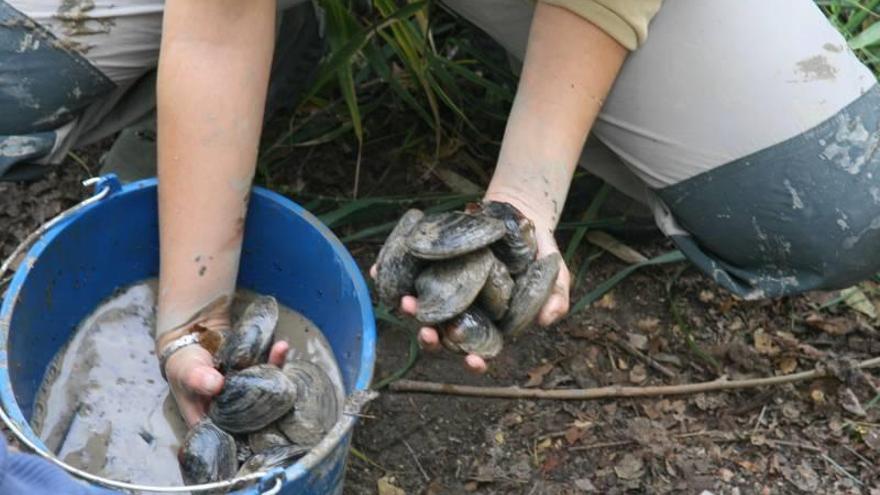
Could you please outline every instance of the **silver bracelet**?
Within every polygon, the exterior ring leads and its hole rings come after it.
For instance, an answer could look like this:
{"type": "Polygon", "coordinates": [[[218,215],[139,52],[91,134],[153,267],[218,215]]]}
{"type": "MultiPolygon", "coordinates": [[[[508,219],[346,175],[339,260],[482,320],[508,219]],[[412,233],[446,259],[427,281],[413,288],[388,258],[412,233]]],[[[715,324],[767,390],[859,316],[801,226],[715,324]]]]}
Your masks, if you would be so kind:
{"type": "Polygon", "coordinates": [[[159,356],[160,371],[163,378],[167,380],[165,373],[165,364],[172,354],[185,347],[195,344],[199,344],[198,333],[190,333],[174,340],[164,347],[159,356]]]}

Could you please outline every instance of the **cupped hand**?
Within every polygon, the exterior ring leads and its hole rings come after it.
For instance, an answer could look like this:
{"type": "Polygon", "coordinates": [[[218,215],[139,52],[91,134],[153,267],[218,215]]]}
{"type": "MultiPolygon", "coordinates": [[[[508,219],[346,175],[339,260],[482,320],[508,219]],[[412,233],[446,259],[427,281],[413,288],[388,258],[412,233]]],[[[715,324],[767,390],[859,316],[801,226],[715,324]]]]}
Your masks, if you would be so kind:
{"type": "MultiPolygon", "coordinates": [[[[168,382],[181,414],[188,425],[193,426],[207,414],[208,406],[212,397],[220,392],[224,383],[224,377],[214,366],[212,355],[204,348],[198,345],[190,345],[175,352],[168,358],[165,369],[168,382]]],[[[269,363],[278,366],[282,365],[289,346],[287,342],[279,341],[273,344],[269,354],[269,363]]]]}
{"type": "MultiPolygon", "coordinates": [[[[570,282],[570,273],[564,261],[560,261],[560,270],[550,296],[541,309],[537,318],[538,324],[545,327],[550,326],[568,313],[570,302],[569,296],[570,282]]],[[[552,232],[549,228],[542,228],[536,224],[536,239],[538,248],[537,257],[542,258],[548,255],[560,252],[552,232]]],[[[442,349],[439,332],[436,328],[427,326],[420,328],[418,337],[421,348],[427,351],[435,352],[442,349]]],[[[475,354],[469,354],[464,357],[464,367],[469,371],[479,374],[485,373],[488,369],[488,365],[485,359],[475,354]]],[[[412,295],[406,295],[401,298],[400,309],[403,313],[414,316],[418,308],[418,299],[412,295]]],[[[370,275],[374,280],[377,275],[377,266],[373,265],[370,269],[370,275]]]]}

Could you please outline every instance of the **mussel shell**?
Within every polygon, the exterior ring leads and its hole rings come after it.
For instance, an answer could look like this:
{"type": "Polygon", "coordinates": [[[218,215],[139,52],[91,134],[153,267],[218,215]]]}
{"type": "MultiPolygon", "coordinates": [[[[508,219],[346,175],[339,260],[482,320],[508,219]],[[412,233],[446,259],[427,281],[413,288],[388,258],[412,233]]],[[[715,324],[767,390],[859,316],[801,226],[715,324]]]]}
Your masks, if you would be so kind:
{"type": "Polygon", "coordinates": [[[214,359],[221,371],[232,370],[241,370],[264,361],[273,338],[279,315],[279,309],[277,301],[273,296],[261,296],[257,297],[248,305],[235,325],[227,334],[226,339],[214,359]]]}
{"type": "Polygon", "coordinates": [[[377,269],[376,286],[380,302],[390,308],[396,308],[399,304],[402,296],[413,293],[415,279],[419,264],[419,259],[410,254],[406,241],[408,236],[423,217],[423,212],[412,208],[404,214],[383,245],[377,258],[377,269]]]}
{"type": "Polygon", "coordinates": [[[449,319],[462,312],[473,303],[485,284],[495,260],[489,249],[483,249],[457,258],[437,262],[427,267],[416,279],[415,285],[418,298],[417,320],[425,324],[436,324],[449,319]]]}
{"type": "Polygon", "coordinates": [[[267,426],[288,412],[297,398],[297,388],[278,367],[266,364],[253,366],[244,370],[228,374],[221,392],[211,401],[208,414],[217,426],[227,431],[235,433],[247,433],[259,430],[267,426]]]}
{"type": "Polygon", "coordinates": [[[222,430],[208,419],[203,419],[190,430],[185,437],[178,454],[178,459],[183,480],[188,485],[207,483],[231,478],[237,471],[236,446],[234,438],[222,430]]]}
{"type": "Polygon", "coordinates": [[[511,274],[523,273],[534,260],[537,253],[537,244],[534,224],[509,203],[491,201],[483,204],[481,210],[484,215],[502,220],[505,226],[505,234],[500,240],[492,245],[492,249],[496,256],[507,266],[511,274]]]}
{"type": "Polygon", "coordinates": [[[290,445],[290,441],[277,427],[274,423],[258,431],[248,434],[248,445],[254,454],[259,453],[271,447],[290,445]]]}
{"type": "Polygon", "coordinates": [[[486,314],[474,306],[452,320],[444,324],[441,329],[442,335],[442,342],[445,347],[453,351],[476,355],[486,358],[494,358],[503,348],[503,339],[501,334],[486,314]]]}
{"type": "Polygon", "coordinates": [[[503,319],[500,325],[504,333],[515,335],[531,323],[549,297],[556,281],[562,259],[559,253],[553,253],[533,262],[525,273],[517,278],[511,298],[508,312],[503,319]]]}
{"type": "Polygon", "coordinates": [[[425,216],[415,227],[406,240],[411,254],[419,258],[431,260],[448,259],[481,249],[500,239],[506,232],[504,221],[481,214],[471,214],[464,212],[449,212],[425,216]]]}
{"type": "Polygon", "coordinates": [[[285,467],[308,453],[309,449],[305,447],[296,445],[286,445],[282,446],[274,446],[255,454],[244,463],[236,474],[237,477],[261,471],[267,471],[277,467],[285,467]]]}
{"type": "Polygon", "coordinates": [[[491,270],[484,286],[478,296],[477,300],[480,306],[492,320],[498,321],[506,314],[515,283],[511,277],[504,263],[495,259],[491,270]]]}
{"type": "Polygon", "coordinates": [[[312,447],[320,441],[338,420],[340,414],[336,391],[332,381],[325,371],[317,365],[308,361],[291,359],[287,361],[283,367],[283,371],[290,381],[295,384],[299,392],[292,411],[280,419],[277,424],[279,430],[294,444],[312,447]]]}

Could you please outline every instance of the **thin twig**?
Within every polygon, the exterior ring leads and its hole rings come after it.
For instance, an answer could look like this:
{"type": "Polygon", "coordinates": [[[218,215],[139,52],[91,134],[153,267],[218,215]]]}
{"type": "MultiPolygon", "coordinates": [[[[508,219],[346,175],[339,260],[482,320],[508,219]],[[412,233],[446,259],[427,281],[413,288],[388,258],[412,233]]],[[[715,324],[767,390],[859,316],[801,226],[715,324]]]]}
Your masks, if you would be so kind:
{"type": "Polygon", "coordinates": [[[859,485],[865,484],[859,479],[850,473],[844,468],[826,454],[823,453],[819,455],[831,465],[840,472],[846,476],[859,485]]]}
{"type": "MultiPolygon", "coordinates": [[[[826,371],[812,370],[794,374],[753,379],[735,380],[720,379],[706,382],[676,385],[636,387],[626,386],[610,386],[587,389],[560,389],[550,390],[521,388],[517,386],[501,387],[483,387],[419,381],[399,380],[389,385],[389,389],[396,392],[417,392],[480,397],[501,398],[522,398],[572,400],[591,400],[618,397],[647,397],[694,394],[703,392],[749,388],[785,384],[830,376],[826,371]]],[[[859,362],[855,367],[859,369],[880,367],[880,357],[859,362]]]]}
{"type": "Polygon", "coordinates": [[[424,478],[426,482],[430,482],[430,478],[423,467],[416,453],[408,443],[406,440],[403,440],[403,443],[412,456],[418,469],[424,478]]]}
{"type": "Polygon", "coordinates": [[[676,378],[676,373],[670,370],[649,356],[640,351],[627,342],[613,334],[609,333],[604,336],[609,340],[617,345],[622,349],[640,360],[653,369],[659,372],[669,378],[676,378]]]}

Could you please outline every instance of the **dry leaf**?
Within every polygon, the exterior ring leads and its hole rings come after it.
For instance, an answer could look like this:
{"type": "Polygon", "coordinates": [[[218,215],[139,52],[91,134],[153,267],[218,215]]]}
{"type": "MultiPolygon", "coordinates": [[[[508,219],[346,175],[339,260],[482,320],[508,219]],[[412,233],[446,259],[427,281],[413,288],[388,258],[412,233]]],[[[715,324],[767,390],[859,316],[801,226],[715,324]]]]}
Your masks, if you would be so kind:
{"type": "Polygon", "coordinates": [[[583,479],[578,479],[574,481],[574,486],[582,492],[587,493],[593,493],[598,491],[594,485],[590,480],[586,478],[581,478],[583,479]]]}
{"type": "Polygon", "coordinates": [[[618,240],[612,236],[604,232],[596,230],[591,230],[586,233],[585,238],[591,243],[604,249],[614,256],[623,261],[632,264],[648,261],[646,257],[634,249],[618,240]]]}
{"type": "Polygon", "coordinates": [[[632,383],[638,384],[644,382],[647,378],[647,371],[645,366],[641,364],[636,364],[632,369],[629,374],[629,378],[632,383]]]}
{"type": "Polygon", "coordinates": [[[644,351],[648,349],[648,338],[642,334],[634,333],[628,333],[627,338],[629,345],[638,350],[644,351]]]}
{"type": "Polygon", "coordinates": [[[715,298],[715,294],[711,291],[705,290],[701,290],[698,296],[698,297],[700,301],[704,303],[708,303],[714,300],[715,298]]]}
{"type": "Polygon", "coordinates": [[[875,451],[880,451],[880,428],[874,428],[871,429],[861,437],[868,447],[875,451]]]}
{"type": "Polygon", "coordinates": [[[397,480],[392,476],[387,475],[382,477],[377,480],[377,487],[379,495],[406,495],[406,492],[402,489],[392,484],[397,480]]]}
{"type": "Polygon", "coordinates": [[[785,356],[780,359],[777,363],[777,367],[782,374],[789,374],[793,372],[797,369],[798,363],[797,358],[790,356],[785,356]]]}
{"type": "Polygon", "coordinates": [[[653,332],[658,328],[660,321],[658,318],[653,317],[649,317],[638,320],[636,323],[637,328],[645,332],[653,332]]]}
{"type": "Polygon", "coordinates": [[[623,457],[614,467],[614,471],[618,478],[625,480],[635,480],[641,478],[644,473],[643,468],[643,462],[641,458],[627,452],[623,457]]]}
{"type": "Polygon", "coordinates": [[[861,417],[865,417],[867,414],[854,392],[848,387],[839,390],[838,396],[839,402],[842,408],[854,415],[861,417]]]}
{"type": "Polygon", "coordinates": [[[564,437],[566,441],[570,446],[578,442],[584,436],[586,432],[586,428],[581,428],[574,426],[565,431],[564,437]]]}
{"type": "Polygon", "coordinates": [[[527,373],[529,378],[524,385],[525,388],[532,388],[540,386],[543,382],[544,377],[554,368],[554,364],[550,363],[545,363],[529,370],[527,373]]]}
{"type": "Polygon", "coordinates": [[[837,336],[845,335],[853,331],[854,327],[849,319],[841,317],[825,317],[819,314],[811,313],[803,320],[808,326],[832,335],[837,336]]]}
{"type": "Polygon", "coordinates": [[[616,308],[616,301],[612,292],[608,292],[600,299],[594,303],[596,307],[603,309],[612,310],[616,308]]]}
{"type": "Polygon", "coordinates": [[[849,288],[841,290],[840,294],[846,304],[853,309],[862,313],[873,319],[877,318],[876,306],[858,286],[854,286],[849,288]]]}
{"type": "Polygon", "coordinates": [[[772,337],[761,328],[759,328],[753,333],[754,345],[757,352],[761,354],[773,356],[778,354],[780,351],[779,347],[774,343],[772,337]]]}

